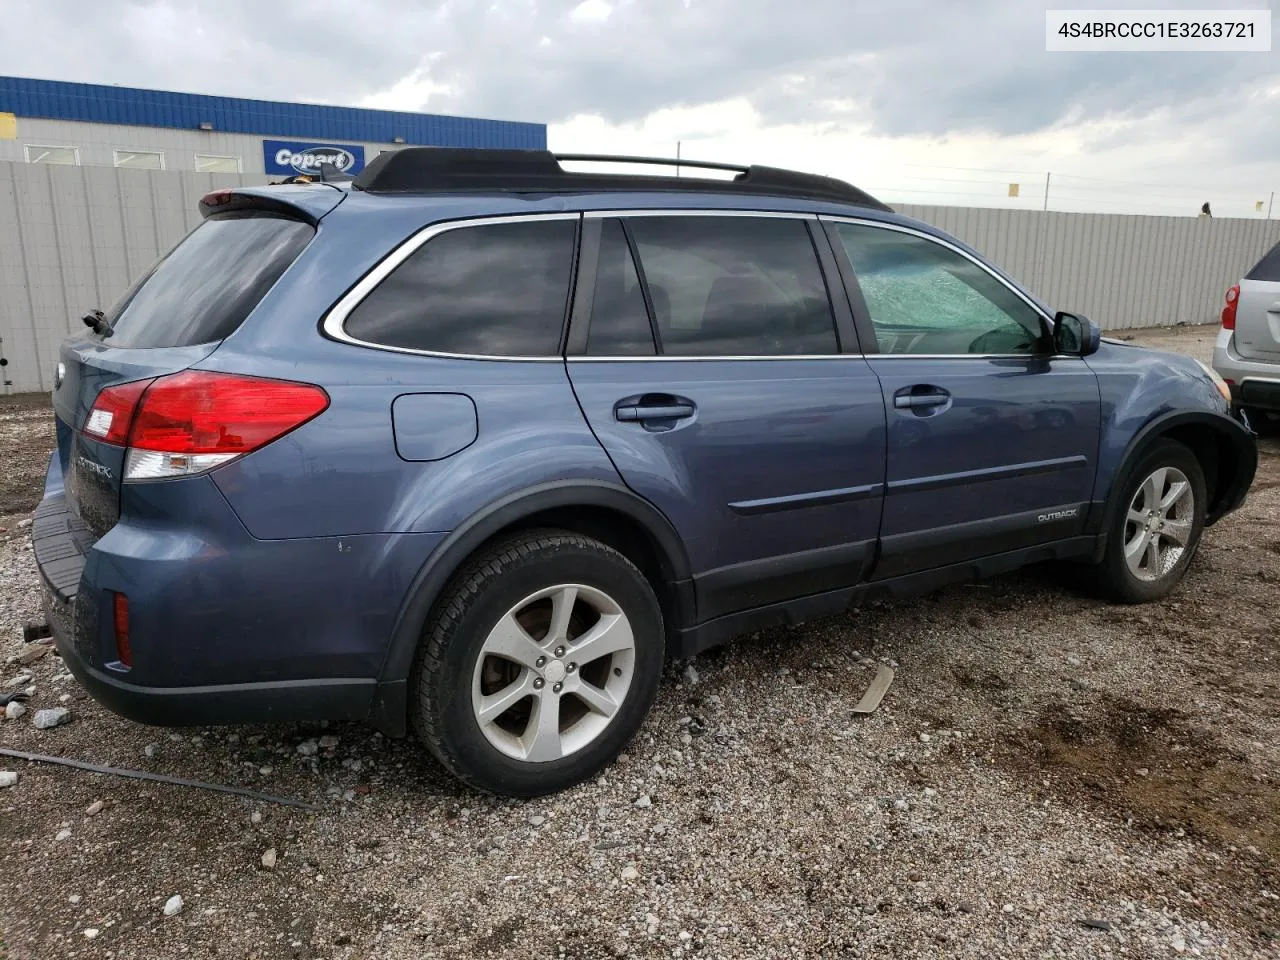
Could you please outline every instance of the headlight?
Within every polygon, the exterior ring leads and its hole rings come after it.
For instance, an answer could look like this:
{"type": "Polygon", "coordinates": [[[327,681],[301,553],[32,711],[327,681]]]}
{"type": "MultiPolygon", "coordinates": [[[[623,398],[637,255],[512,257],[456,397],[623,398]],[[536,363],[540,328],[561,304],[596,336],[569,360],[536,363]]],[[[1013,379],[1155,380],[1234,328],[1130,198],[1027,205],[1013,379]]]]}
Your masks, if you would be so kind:
{"type": "Polygon", "coordinates": [[[1224,399],[1229,405],[1231,402],[1231,395],[1229,386],[1221,376],[1210,366],[1198,360],[1197,363],[1214,384],[1224,399]]]}

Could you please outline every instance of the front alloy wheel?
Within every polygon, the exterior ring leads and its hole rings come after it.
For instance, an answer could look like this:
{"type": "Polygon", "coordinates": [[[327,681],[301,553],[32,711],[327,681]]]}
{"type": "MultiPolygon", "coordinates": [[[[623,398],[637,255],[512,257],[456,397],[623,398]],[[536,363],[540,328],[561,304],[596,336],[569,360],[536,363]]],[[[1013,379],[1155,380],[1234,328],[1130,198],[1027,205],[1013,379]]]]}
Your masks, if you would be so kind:
{"type": "Polygon", "coordinates": [[[1129,506],[1126,523],[1124,554],[1129,571],[1140,581],[1154,582],[1165,576],[1176,566],[1188,547],[1194,525],[1195,511],[1195,497],[1188,477],[1175,467],[1158,467],[1140,485],[1129,506]]]}
{"type": "Polygon", "coordinates": [[[1121,603],[1143,603],[1162,598],[1178,585],[1193,557],[1203,529],[1207,502],[1204,474],[1196,455],[1183,444],[1170,440],[1158,440],[1126,472],[1128,478],[1114,493],[1117,504],[1102,558],[1095,571],[1095,583],[1108,598],[1121,603]]]}

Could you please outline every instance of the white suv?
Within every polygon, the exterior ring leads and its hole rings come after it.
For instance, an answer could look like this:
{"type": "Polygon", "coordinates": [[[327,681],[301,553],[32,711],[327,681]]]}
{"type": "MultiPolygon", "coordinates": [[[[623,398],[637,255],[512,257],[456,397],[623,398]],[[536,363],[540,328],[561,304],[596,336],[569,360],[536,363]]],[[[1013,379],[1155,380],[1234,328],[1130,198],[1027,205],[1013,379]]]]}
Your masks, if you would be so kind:
{"type": "Polygon", "coordinates": [[[1221,315],[1222,325],[1213,352],[1213,367],[1230,386],[1233,402],[1245,412],[1255,428],[1280,421],[1280,242],[1246,274],[1241,281],[1226,292],[1226,302],[1221,315]]]}

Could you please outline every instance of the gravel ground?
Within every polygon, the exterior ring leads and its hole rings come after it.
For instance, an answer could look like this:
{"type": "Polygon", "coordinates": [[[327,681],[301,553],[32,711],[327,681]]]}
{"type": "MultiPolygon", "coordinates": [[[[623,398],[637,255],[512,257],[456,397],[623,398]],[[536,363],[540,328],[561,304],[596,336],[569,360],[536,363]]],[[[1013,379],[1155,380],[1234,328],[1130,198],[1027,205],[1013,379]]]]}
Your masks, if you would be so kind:
{"type": "MultiPolygon", "coordinates": [[[[907,603],[878,605],[802,628],[767,631],[686,664],[670,663],[654,713],[621,762],[589,784],[541,801],[516,804],[459,788],[411,743],[389,741],[358,725],[165,731],[119,720],[88,699],[53,656],[3,667],[0,684],[34,684],[31,708],[69,707],[71,723],[39,731],[28,716],[0,724],[0,745],[241,786],[319,803],[319,814],[171,785],[142,783],[0,758],[21,779],[0,792],[0,848],[4,855],[0,958],[238,958],[609,957],[1280,957],[1280,678],[1271,608],[1280,574],[1280,444],[1267,440],[1249,504],[1209,532],[1183,588],[1169,601],[1136,609],[1104,606],[1073,590],[1068,569],[1043,567],[907,603]],[[899,675],[878,714],[858,719],[850,710],[882,661],[899,675]]],[[[0,576],[0,659],[24,653],[18,629],[40,606],[23,516],[34,505],[52,434],[44,401],[0,400],[0,440],[11,453],[1,469],[0,576]]],[[[1136,338],[1203,355],[1213,334],[1195,329],[1139,333],[1136,338]]]]}

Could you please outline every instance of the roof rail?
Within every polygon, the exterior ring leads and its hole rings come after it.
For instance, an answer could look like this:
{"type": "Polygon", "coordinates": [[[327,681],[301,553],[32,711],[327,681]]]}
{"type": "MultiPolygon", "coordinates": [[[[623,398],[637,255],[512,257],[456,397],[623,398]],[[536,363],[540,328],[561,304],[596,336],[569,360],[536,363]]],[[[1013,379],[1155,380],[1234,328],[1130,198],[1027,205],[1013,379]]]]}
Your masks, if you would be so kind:
{"type": "Polygon", "coordinates": [[[892,209],[855,186],[834,178],[760,165],[747,166],[688,160],[589,154],[554,154],[549,151],[428,147],[409,147],[380,154],[356,177],[351,187],[372,193],[420,193],[474,191],[526,192],[675,191],[714,192],[803,198],[851,204],[886,211],[892,209]],[[565,171],[559,161],[628,164],[719,170],[737,174],[731,179],[565,171]]]}

